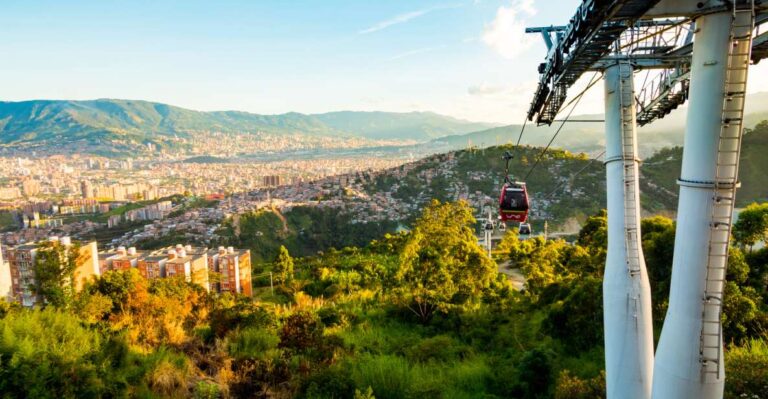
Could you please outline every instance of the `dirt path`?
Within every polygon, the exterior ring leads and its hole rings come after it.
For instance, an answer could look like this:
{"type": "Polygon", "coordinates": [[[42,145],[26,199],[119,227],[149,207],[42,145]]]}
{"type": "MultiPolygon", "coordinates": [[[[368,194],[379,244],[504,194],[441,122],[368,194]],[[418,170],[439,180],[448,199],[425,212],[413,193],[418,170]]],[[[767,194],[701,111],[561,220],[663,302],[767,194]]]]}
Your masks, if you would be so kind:
{"type": "Polygon", "coordinates": [[[518,291],[524,289],[525,279],[519,268],[510,268],[510,261],[505,261],[498,264],[498,271],[503,274],[507,275],[513,286],[518,291]]]}

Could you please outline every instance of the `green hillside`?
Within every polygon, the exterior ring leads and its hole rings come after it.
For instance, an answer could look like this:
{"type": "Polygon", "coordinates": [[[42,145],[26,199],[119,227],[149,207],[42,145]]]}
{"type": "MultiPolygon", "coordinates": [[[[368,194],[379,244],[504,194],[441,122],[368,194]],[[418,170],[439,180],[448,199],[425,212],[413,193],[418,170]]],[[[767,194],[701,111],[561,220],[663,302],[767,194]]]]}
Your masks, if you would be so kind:
{"type": "Polygon", "coordinates": [[[0,102],[0,144],[11,146],[63,146],[75,144],[91,148],[103,145],[105,151],[124,143],[153,143],[162,147],[171,145],[176,136],[186,137],[193,132],[258,133],[277,135],[303,135],[337,137],[356,137],[370,139],[423,140],[487,128],[487,124],[473,123],[431,113],[391,113],[345,112],[317,115],[294,113],[275,115],[261,115],[235,111],[201,112],[153,102],[128,100],[101,99],[89,101],[68,101],[40,100],[17,102],[0,102]]]}
{"type": "MultiPolygon", "coordinates": [[[[538,230],[546,219],[552,227],[571,231],[588,216],[605,207],[605,171],[602,161],[591,160],[584,154],[576,154],[560,149],[551,149],[527,178],[533,164],[541,151],[541,147],[502,145],[479,150],[464,150],[432,156],[420,161],[384,172],[368,185],[369,194],[388,193],[402,206],[414,205],[412,209],[420,209],[433,198],[450,201],[467,198],[490,208],[495,208],[499,188],[503,179],[503,152],[509,150],[516,154],[510,165],[510,173],[514,179],[525,179],[531,200],[531,219],[538,230]]],[[[641,191],[643,208],[646,214],[668,213],[676,211],[678,188],[676,182],[680,174],[682,147],[663,148],[641,163],[641,191]]],[[[737,196],[737,207],[768,199],[768,157],[768,122],[762,122],[753,129],[747,130],[744,137],[740,175],[742,186],[737,196]]]]}
{"type": "MultiPolygon", "coordinates": [[[[768,121],[763,120],[752,129],[746,129],[743,140],[739,175],[742,187],[737,191],[737,206],[741,207],[756,201],[765,201],[768,197],[768,156],[768,121]]],[[[683,149],[679,147],[665,149],[644,161],[641,170],[645,179],[641,180],[641,189],[645,192],[654,192],[652,202],[664,209],[675,209],[677,205],[677,195],[678,191],[676,180],[680,175],[683,149]]]]}
{"type": "MultiPolygon", "coordinates": [[[[498,194],[503,181],[504,163],[501,155],[507,150],[512,151],[516,157],[510,162],[510,178],[521,180],[527,175],[541,151],[539,147],[526,147],[514,148],[510,144],[481,150],[464,150],[453,153],[436,155],[415,163],[390,170],[377,176],[366,188],[369,194],[386,193],[398,201],[396,206],[410,207],[414,214],[434,198],[443,201],[453,201],[467,198],[476,205],[493,209],[497,206],[498,194]]],[[[571,221],[582,222],[603,207],[605,196],[604,171],[601,161],[590,160],[585,154],[575,154],[559,149],[551,149],[544,156],[539,164],[526,179],[529,193],[532,199],[531,218],[535,228],[542,228],[545,220],[561,227],[571,221]]]]}

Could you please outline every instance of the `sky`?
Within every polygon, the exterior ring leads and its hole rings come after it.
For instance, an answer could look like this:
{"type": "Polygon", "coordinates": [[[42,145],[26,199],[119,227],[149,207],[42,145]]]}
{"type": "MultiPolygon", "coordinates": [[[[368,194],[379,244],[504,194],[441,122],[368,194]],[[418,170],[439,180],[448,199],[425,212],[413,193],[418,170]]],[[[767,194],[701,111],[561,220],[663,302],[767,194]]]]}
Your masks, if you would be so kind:
{"type": "MultiPolygon", "coordinates": [[[[76,1],[6,0],[0,6],[0,100],[61,99],[79,100],[101,98],[137,99],[161,102],[201,111],[236,110],[264,114],[292,112],[315,113],[345,110],[431,111],[464,119],[497,123],[521,123],[537,82],[536,69],[547,51],[540,37],[523,33],[524,27],[565,24],[581,0],[388,0],[384,1],[298,0],[207,1],[189,0],[76,1]]],[[[602,90],[598,84],[581,102],[575,114],[602,112],[602,90]]],[[[750,70],[750,92],[768,90],[768,61],[750,70]]]]}

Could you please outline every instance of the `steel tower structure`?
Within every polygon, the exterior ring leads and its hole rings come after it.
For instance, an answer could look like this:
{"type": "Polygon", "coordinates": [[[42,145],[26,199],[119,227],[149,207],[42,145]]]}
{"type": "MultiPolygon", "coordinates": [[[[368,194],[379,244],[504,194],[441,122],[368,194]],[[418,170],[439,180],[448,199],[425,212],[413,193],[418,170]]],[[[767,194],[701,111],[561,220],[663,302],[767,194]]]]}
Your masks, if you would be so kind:
{"type": "Polygon", "coordinates": [[[754,25],[768,21],[768,3],[764,0],[658,0],[654,1],[584,0],[569,25],[526,29],[543,35],[548,48],[547,60],[539,66],[540,81],[527,117],[541,124],[551,124],[565,102],[567,91],[585,71],[604,71],[606,122],[606,173],[609,241],[604,283],[605,348],[608,398],[722,398],[724,379],[720,317],[737,176],[748,65],[768,56],[768,36],[765,32],[753,38],[754,25]],[[640,241],[638,168],[636,126],[662,118],[690,98],[685,136],[676,237],[669,308],[654,362],[653,353],[650,291],[640,241]],[[635,94],[633,76],[634,70],[646,70],[646,82],[635,94]]]}

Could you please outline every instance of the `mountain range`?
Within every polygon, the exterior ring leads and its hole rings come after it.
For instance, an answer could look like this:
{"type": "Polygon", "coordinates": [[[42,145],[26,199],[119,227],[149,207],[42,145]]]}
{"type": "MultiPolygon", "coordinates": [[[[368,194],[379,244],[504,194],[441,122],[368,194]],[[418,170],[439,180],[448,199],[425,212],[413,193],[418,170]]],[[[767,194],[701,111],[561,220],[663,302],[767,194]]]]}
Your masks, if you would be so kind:
{"type": "MultiPolygon", "coordinates": [[[[289,113],[276,115],[263,115],[237,111],[202,112],[154,102],[135,100],[100,99],[87,101],[39,100],[15,102],[0,102],[0,153],[36,150],[53,153],[82,153],[119,154],[133,153],[144,144],[154,144],[159,148],[188,149],[196,137],[216,132],[237,135],[252,135],[255,140],[263,140],[268,148],[269,141],[291,136],[298,144],[291,149],[317,148],[318,140],[325,140],[324,150],[336,148],[349,149],[348,139],[356,138],[358,147],[371,148],[376,152],[407,151],[422,155],[455,150],[472,146],[484,147],[516,142],[522,128],[520,124],[502,126],[462,120],[430,112],[416,112],[404,113],[345,111],[316,114],[289,113]]],[[[557,130],[561,130],[553,145],[575,152],[597,153],[604,147],[603,115],[575,115],[561,129],[559,121],[550,126],[526,125],[521,145],[545,146],[557,130]]],[[[682,145],[686,114],[684,106],[662,119],[638,130],[640,155],[645,158],[662,148],[682,145]]],[[[745,126],[750,127],[768,118],[768,92],[750,94],[746,101],[745,126]]]]}
{"type": "MultiPolygon", "coordinates": [[[[566,122],[552,145],[575,152],[594,152],[601,151],[605,145],[603,114],[574,116],[566,122]]],[[[638,146],[642,157],[650,156],[661,148],[683,145],[683,134],[688,107],[683,106],[663,118],[638,129],[638,146]]],[[[454,150],[472,145],[483,147],[517,142],[522,127],[521,123],[487,129],[462,135],[454,135],[436,139],[430,145],[434,146],[438,152],[454,150]]],[[[745,127],[751,128],[763,120],[768,120],[768,91],[748,95],[745,104],[745,127]]],[[[549,126],[535,126],[532,122],[526,125],[520,145],[545,146],[560,127],[561,122],[556,122],[549,126]]]]}
{"type": "Polygon", "coordinates": [[[428,112],[395,113],[383,112],[358,112],[348,111],[311,115],[292,113],[276,115],[263,115],[234,111],[201,112],[154,102],[131,100],[100,99],[86,101],[38,100],[15,102],[0,102],[0,143],[9,148],[63,148],[75,145],[85,152],[106,142],[161,143],[175,137],[186,137],[195,133],[220,132],[238,134],[258,134],[276,136],[292,135],[318,137],[345,138],[352,137],[374,141],[379,140],[421,142],[448,135],[468,133],[489,128],[491,124],[470,122],[428,112]]]}

